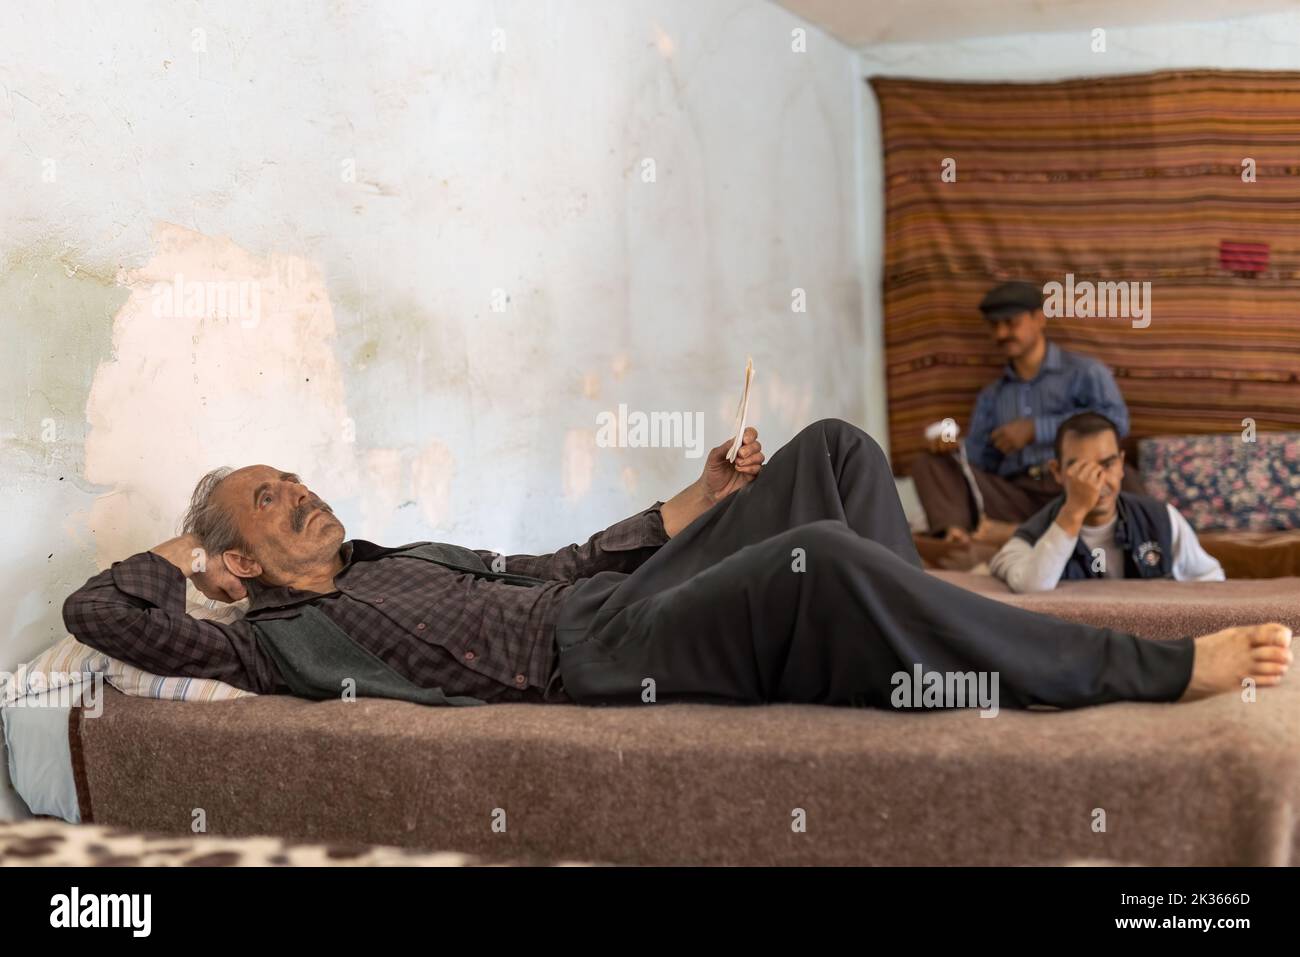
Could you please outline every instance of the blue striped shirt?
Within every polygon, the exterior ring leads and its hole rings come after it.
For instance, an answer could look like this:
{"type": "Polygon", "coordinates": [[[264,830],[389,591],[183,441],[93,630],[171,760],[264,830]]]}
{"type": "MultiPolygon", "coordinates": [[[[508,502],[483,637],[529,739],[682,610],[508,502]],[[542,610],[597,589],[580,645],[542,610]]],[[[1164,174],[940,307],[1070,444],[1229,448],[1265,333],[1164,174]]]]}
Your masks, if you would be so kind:
{"type": "Polygon", "coordinates": [[[1083,411],[1098,412],[1114,422],[1121,438],[1128,433],[1129,421],[1126,405],[1109,369],[1097,360],[1061,349],[1049,340],[1041,367],[1032,380],[1021,380],[1010,363],[1006,365],[1000,378],[982,389],[978,396],[965,443],[969,461],[974,467],[1009,478],[1025,472],[1029,467],[1045,463],[1053,457],[1053,442],[1058,427],[1069,417],[1083,411]],[[1034,423],[1035,435],[1030,444],[1006,456],[992,444],[990,436],[993,430],[1018,418],[1031,418],[1034,423]]]}

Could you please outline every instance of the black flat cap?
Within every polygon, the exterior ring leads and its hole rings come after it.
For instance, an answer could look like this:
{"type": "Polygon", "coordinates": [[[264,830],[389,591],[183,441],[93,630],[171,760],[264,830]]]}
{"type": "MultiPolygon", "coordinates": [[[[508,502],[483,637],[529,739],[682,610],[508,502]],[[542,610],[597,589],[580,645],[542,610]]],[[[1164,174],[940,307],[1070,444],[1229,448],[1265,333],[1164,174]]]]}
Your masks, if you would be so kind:
{"type": "Polygon", "coordinates": [[[999,284],[988,292],[980,302],[979,308],[986,320],[995,321],[1042,308],[1043,302],[1042,288],[1032,283],[1021,281],[1011,281],[999,284]]]}

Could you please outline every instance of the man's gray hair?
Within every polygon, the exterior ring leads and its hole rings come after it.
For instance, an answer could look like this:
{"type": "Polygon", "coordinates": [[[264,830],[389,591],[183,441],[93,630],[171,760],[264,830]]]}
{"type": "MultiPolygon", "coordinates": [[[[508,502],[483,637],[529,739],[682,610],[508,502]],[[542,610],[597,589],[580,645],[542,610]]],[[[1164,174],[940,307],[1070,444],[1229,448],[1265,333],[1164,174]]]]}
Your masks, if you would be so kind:
{"type": "Polygon", "coordinates": [[[224,466],[212,470],[203,476],[196,486],[182,524],[183,533],[196,535],[202,547],[208,555],[219,558],[226,550],[234,549],[247,553],[251,551],[240,534],[234,516],[214,500],[214,492],[220,482],[234,470],[230,467],[224,466]]]}

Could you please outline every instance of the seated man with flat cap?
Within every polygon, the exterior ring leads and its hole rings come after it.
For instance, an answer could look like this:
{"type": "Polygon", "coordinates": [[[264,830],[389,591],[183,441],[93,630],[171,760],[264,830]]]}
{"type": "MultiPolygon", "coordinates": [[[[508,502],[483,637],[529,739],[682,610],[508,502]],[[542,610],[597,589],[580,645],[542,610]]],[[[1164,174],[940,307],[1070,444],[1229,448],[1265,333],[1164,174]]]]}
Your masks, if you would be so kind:
{"type": "MultiPolygon", "coordinates": [[[[947,430],[926,432],[930,448],[913,463],[912,476],[932,534],[963,544],[974,538],[1001,544],[1023,522],[1063,492],[1048,468],[1058,427],[1069,417],[1087,411],[1099,413],[1114,423],[1120,438],[1128,432],[1128,410],[1109,369],[1100,361],[1064,350],[1047,339],[1041,286],[1026,282],[1003,282],[988,292],[978,306],[1007,362],[999,378],[985,387],[978,396],[965,440],[960,442],[947,430]]],[[[1123,487],[1132,492],[1142,491],[1135,470],[1126,469],[1123,487]]]]}

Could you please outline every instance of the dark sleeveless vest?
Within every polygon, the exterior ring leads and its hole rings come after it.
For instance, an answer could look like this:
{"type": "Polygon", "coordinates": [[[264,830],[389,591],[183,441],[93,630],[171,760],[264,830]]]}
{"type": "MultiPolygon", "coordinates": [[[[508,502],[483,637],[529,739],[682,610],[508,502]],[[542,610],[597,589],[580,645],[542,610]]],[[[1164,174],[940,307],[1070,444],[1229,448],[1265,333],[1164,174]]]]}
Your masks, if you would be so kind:
{"type": "MultiPolygon", "coordinates": [[[[1118,496],[1115,534],[1116,544],[1124,555],[1124,578],[1152,579],[1170,577],[1172,573],[1172,525],[1166,505],[1150,497],[1121,491],[1118,496]]],[[[1031,545],[1035,544],[1055,520],[1066,499],[1062,494],[1021,525],[1014,534],[1031,545]]],[[[1060,576],[1062,581],[1105,577],[1101,573],[1092,571],[1093,557],[1080,537],[1060,576]]]]}
{"type": "MultiPolygon", "coordinates": [[[[484,704],[483,700],[466,696],[448,696],[439,688],[421,688],[353,639],[317,607],[305,600],[301,605],[253,610],[245,616],[262,648],[274,662],[293,695],[314,700],[340,699],[346,678],[355,682],[356,696],[398,699],[429,705],[469,706],[484,704]]],[[[543,583],[541,579],[492,571],[474,551],[459,546],[432,542],[421,542],[379,551],[367,560],[375,560],[392,555],[418,558],[476,577],[529,586],[543,583]]]]}

